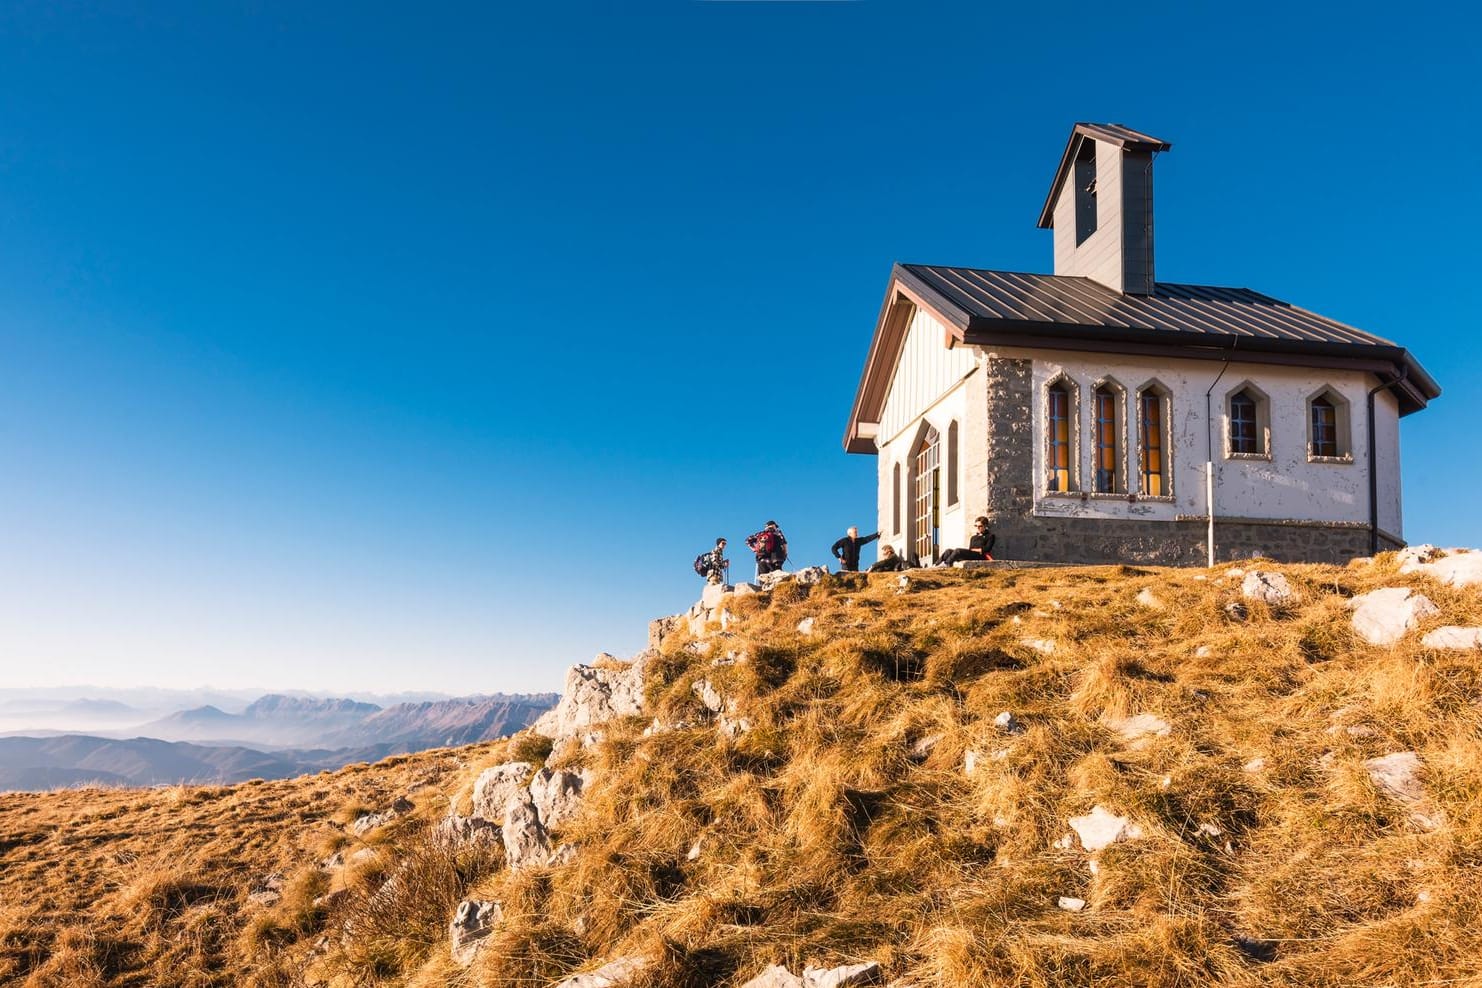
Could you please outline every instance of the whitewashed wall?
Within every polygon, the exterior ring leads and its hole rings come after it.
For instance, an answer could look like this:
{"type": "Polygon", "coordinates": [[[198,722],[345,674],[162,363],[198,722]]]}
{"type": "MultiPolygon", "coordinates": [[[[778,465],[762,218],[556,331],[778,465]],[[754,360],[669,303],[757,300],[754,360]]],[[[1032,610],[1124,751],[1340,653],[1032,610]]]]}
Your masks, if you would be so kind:
{"type": "MultiPolygon", "coordinates": [[[[920,308],[914,314],[883,408],[877,441],[878,495],[878,527],[882,534],[881,541],[903,551],[909,540],[912,506],[909,478],[913,445],[920,434],[923,421],[936,428],[942,437],[943,501],[947,497],[948,433],[951,422],[959,422],[960,437],[967,408],[964,381],[976,367],[975,350],[969,347],[946,348],[946,326],[920,308]],[[894,527],[894,466],[900,465],[901,506],[899,531],[894,527]]],[[[965,518],[962,452],[959,448],[957,488],[960,493],[958,504],[942,506],[941,541],[946,547],[965,545],[969,527],[965,518]]]]}
{"type": "MultiPolygon", "coordinates": [[[[1260,519],[1367,522],[1369,509],[1365,396],[1373,381],[1361,371],[1328,371],[1231,363],[1210,398],[1216,426],[1211,434],[1205,414],[1205,393],[1220,372],[1220,365],[1210,361],[1160,360],[1156,365],[1115,357],[1004,350],[999,355],[1034,359],[1035,511],[1045,516],[1162,519],[1205,514],[1204,466],[1207,455],[1206,435],[1213,435],[1216,476],[1216,516],[1260,519]],[[1079,386],[1076,487],[1091,489],[1091,393],[1097,382],[1110,377],[1126,389],[1129,416],[1121,437],[1125,483],[1137,490],[1134,395],[1154,380],[1171,392],[1171,500],[1128,499],[1126,495],[1066,495],[1045,492],[1045,387],[1062,373],[1079,386]],[[1225,455],[1226,396],[1248,380],[1269,397],[1270,460],[1235,459],[1225,455]],[[1307,400],[1326,385],[1348,401],[1348,443],[1350,463],[1310,462],[1307,453],[1307,400]]],[[[1380,525],[1397,536],[1400,532],[1397,407],[1391,398],[1378,405],[1377,458],[1381,466],[1380,525]]]]}

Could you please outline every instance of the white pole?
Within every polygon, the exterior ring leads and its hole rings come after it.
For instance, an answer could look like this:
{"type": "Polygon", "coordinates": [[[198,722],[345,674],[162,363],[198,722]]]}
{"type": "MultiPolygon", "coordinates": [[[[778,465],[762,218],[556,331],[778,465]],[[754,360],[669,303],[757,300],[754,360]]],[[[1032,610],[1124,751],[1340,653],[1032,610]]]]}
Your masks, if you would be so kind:
{"type": "Polygon", "coordinates": [[[1208,521],[1207,544],[1208,567],[1213,568],[1215,564],[1215,531],[1214,498],[1214,475],[1213,464],[1212,460],[1206,462],[1206,494],[1208,521]]]}

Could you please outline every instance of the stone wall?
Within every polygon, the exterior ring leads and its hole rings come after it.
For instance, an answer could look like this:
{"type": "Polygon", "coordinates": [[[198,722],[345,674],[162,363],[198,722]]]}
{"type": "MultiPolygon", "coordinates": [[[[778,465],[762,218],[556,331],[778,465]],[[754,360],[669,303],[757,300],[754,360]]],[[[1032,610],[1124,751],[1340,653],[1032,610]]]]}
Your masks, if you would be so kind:
{"type": "MultiPolygon", "coordinates": [[[[1075,563],[1135,563],[1181,565],[1205,565],[1207,522],[1201,517],[1158,520],[1040,517],[1034,514],[1033,362],[1026,358],[988,357],[984,360],[983,395],[987,416],[984,456],[981,474],[969,459],[969,483],[981,476],[984,487],[964,491],[969,505],[987,515],[998,538],[994,555],[1003,559],[1075,563]]],[[[1342,562],[1370,554],[1369,528],[1360,524],[1216,518],[1216,556],[1223,561],[1260,555],[1282,561],[1342,562]]],[[[1381,538],[1381,549],[1397,547],[1391,540],[1381,538]]],[[[977,440],[971,427],[964,436],[969,444],[977,440]]]]}

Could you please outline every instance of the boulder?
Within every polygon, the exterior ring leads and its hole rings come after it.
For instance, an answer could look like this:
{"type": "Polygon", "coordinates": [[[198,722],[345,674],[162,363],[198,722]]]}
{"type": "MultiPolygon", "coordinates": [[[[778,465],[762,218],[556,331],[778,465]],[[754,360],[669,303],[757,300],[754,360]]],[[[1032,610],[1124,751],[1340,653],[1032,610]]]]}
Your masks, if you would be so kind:
{"type": "Polygon", "coordinates": [[[575,815],[580,808],[584,787],[587,781],[584,773],[543,768],[530,780],[529,789],[531,801],[537,812],[541,825],[549,830],[560,826],[575,815]]]}
{"type": "Polygon", "coordinates": [[[520,795],[510,800],[503,812],[504,824],[502,831],[506,862],[512,871],[519,871],[531,867],[541,867],[549,863],[553,853],[548,834],[540,822],[538,811],[526,796],[520,795]]]}
{"type": "Polygon", "coordinates": [[[757,584],[748,582],[744,582],[733,586],[733,593],[737,596],[746,596],[758,594],[762,591],[762,587],[757,584]]]}
{"type": "Polygon", "coordinates": [[[639,984],[638,980],[652,964],[648,959],[636,956],[627,956],[610,962],[590,972],[571,976],[559,982],[554,988],[628,988],[639,984]]]}
{"type": "Polygon", "coordinates": [[[499,902],[467,899],[459,903],[452,921],[449,926],[449,934],[452,958],[459,965],[466,966],[471,963],[489,935],[503,918],[499,902]]]}
{"type": "Polygon", "coordinates": [[[812,615],[804,618],[797,624],[796,629],[799,633],[806,636],[812,634],[816,620],[812,615]]]}
{"type": "Polygon", "coordinates": [[[1444,650],[1473,650],[1482,648],[1482,627],[1469,627],[1447,626],[1432,630],[1422,638],[1422,643],[1425,647],[1444,650]]]}
{"type": "Polygon", "coordinates": [[[776,570],[769,573],[759,575],[756,579],[757,585],[763,590],[771,590],[781,583],[793,580],[794,574],[780,570],[776,570]]]}
{"type": "Polygon", "coordinates": [[[822,582],[830,573],[826,566],[810,566],[797,571],[794,575],[795,581],[802,585],[813,585],[822,582]]]}
{"type": "Polygon", "coordinates": [[[1295,602],[1298,595],[1285,575],[1275,572],[1252,570],[1244,575],[1241,590],[1242,596],[1248,600],[1259,600],[1271,607],[1281,607],[1295,602]]]}
{"type": "Polygon", "coordinates": [[[1380,589],[1354,597],[1348,603],[1353,610],[1352,627],[1363,639],[1374,645],[1392,645],[1424,619],[1439,613],[1439,608],[1425,596],[1407,587],[1392,587],[1380,589]]]}
{"type": "Polygon", "coordinates": [[[1143,834],[1142,829],[1125,817],[1115,815],[1098,803],[1088,815],[1069,818],[1068,824],[1078,837],[1083,848],[1088,851],[1098,851],[1114,843],[1139,839],[1143,834]]]}
{"type": "Polygon", "coordinates": [[[523,790],[534,769],[532,764],[525,762],[508,762],[485,769],[475,781],[472,798],[473,816],[493,822],[499,821],[506,805],[523,790]]]}
{"type": "Polygon", "coordinates": [[[1419,547],[1432,550],[1432,554],[1424,560],[1415,560],[1402,563],[1400,573],[1419,573],[1429,576],[1443,584],[1453,586],[1469,586],[1482,584],[1482,552],[1470,549],[1454,549],[1441,553],[1433,547],[1419,547]]]}
{"type": "Polygon", "coordinates": [[[803,988],[804,984],[803,980],[780,965],[771,965],[755,977],[745,983],[741,988],[803,988]]]}
{"type": "Polygon", "coordinates": [[[1073,897],[1062,896],[1057,898],[1057,907],[1063,910],[1073,912],[1079,912],[1084,910],[1087,904],[1085,899],[1073,897]]]}
{"type": "Polygon", "coordinates": [[[1418,566],[1432,562],[1444,555],[1443,550],[1431,544],[1420,544],[1422,545],[1407,546],[1397,551],[1395,555],[1396,561],[1399,565],[1401,573],[1413,572],[1418,566]]]}
{"type": "Polygon", "coordinates": [[[883,972],[879,964],[875,962],[862,963],[826,969],[808,966],[804,970],[801,983],[807,988],[848,988],[848,986],[873,985],[883,981],[883,972]]]}

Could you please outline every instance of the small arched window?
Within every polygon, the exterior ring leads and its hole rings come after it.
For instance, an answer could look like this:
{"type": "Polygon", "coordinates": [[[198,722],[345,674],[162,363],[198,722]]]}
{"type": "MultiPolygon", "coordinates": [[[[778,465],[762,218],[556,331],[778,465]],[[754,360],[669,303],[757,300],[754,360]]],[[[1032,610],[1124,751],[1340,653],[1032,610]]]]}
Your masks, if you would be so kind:
{"type": "Polygon", "coordinates": [[[1231,454],[1257,454],[1262,453],[1257,415],[1258,404],[1248,391],[1242,389],[1230,397],[1229,414],[1230,434],[1229,441],[1231,454]]]}
{"type": "Polygon", "coordinates": [[[949,425],[947,436],[947,490],[946,501],[949,506],[956,504],[959,499],[958,484],[959,462],[959,427],[958,422],[954,420],[949,425]]]}
{"type": "Polygon", "coordinates": [[[1337,420],[1337,410],[1333,401],[1324,394],[1313,399],[1310,405],[1311,415],[1311,455],[1318,457],[1335,457],[1339,455],[1337,420]]]}
{"type": "Polygon", "coordinates": [[[1157,386],[1151,386],[1138,393],[1138,439],[1139,493],[1145,496],[1159,497],[1172,496],[1168,458],[1169,435],[1168,431],[1169,399],[1167,393],[1157,386]]]}
{"type": "Polygon", "coordinates": [[[1047,426],[1047,455],[1046,490],[1052,492],[1066,492],[1071,490],[1072,478],[1072,406],[1070,388],[1062,381],[1051,385],[1047,390],[1046,422],[1047,426]]]}
{"type": "Polygon", "coordinates": [[[1093,391],[1093,409],[1095,470],[1094,489],[1096,493],[1120,493],[1120,455],[1117,422],[1117,392],[1111,385],[1101,385],[1093,391]]]}

